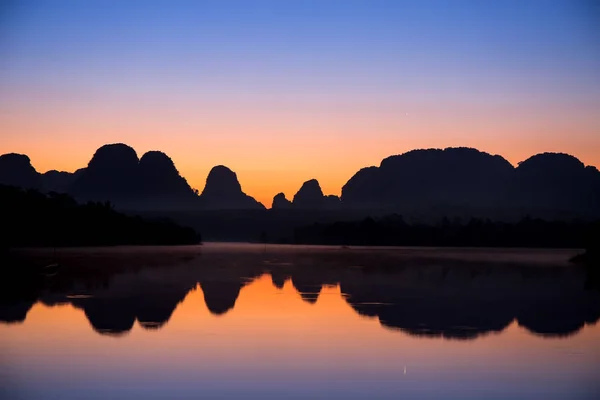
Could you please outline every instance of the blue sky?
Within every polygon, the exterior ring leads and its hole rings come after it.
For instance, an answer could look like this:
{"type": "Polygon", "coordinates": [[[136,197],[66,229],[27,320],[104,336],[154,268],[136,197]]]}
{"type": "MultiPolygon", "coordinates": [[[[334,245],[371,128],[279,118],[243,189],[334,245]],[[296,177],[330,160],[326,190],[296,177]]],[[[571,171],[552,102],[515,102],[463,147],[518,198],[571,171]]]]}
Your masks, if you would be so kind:
{"type": "Polygon", "coordinates": [[[298,185],[301,177],[322,179],[334,193],[357,168],[378,163],[383,157],[418,147],[470,146],[501,154],[515,163],[538,151],[562,151],[574,154],[589,164],[600,164],[600,2],[540,0],[502,1],[330,1],[128,1],[5,0],[0,7],[0,152],[17,151],[29,154],[39,169],[75,169],[85,163],[97,147],[112,140],[126,142],[143,151],[156,148],[167,151],[198,186],[213,162],[231,165],[255,181],[273,181],[273,187],[255,189],[267,192],[283,181],[265,173],[270,163],[296,177],[289,185],[298,185]],[[70,158],[58,158],[56,152],[68,145],[73,147],[70,158]],[[321,149],[343,142],[334,155],[321,149]],[[190,147],[206,150],[193,157],[190,147]],[[331,175],[318,176],[327,167],[331,175]]]}

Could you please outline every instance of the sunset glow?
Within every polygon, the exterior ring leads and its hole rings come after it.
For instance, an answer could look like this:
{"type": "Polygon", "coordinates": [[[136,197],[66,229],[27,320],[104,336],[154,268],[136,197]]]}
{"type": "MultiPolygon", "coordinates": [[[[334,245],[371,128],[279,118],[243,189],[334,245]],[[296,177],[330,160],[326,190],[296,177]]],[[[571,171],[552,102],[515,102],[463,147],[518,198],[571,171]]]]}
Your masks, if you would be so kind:
{"type": "Polygon", "coordinates": [[[386,1],[370,2],[201,2],[173,5],[165,1],[138,8],[135,2],[52,2],[27,0],[2,7],[0,37],[0,153],[27,153],[40,173],[52,169],[72,171],[85,166],[97,148],[106,143],[123,142],[135,148],[139,156],[151,149],[167,152],[191,186],[201,190],[212,166],[222,163],[236,172],[245,192],[269,207],[274,194],[282,191],[290,199],[304,181],[316,177],[326,194],[340,194],[342,185],[361,167],[379,164],[384,157],[417,148],[467,146],[503,156],[515,164],[538,152],[568,152],[589,165],[600,166],[600,53],[597,45],[598,27],[586,2],[496,2],[459,2],[443,11],[431,2],[386,1]]]}

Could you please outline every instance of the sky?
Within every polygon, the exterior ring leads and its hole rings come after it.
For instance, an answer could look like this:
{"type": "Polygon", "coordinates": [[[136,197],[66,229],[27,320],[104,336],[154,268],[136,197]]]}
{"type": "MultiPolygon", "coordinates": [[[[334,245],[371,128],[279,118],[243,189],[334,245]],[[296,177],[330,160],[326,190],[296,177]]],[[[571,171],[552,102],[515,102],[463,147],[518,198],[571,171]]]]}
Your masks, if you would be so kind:
{"type": "Polygon", "coordinates": [[[536,153],[551,151],[573,154],[587,165],[600,166],[600,2],[592,0],[405,1],[355,0],[275,1],[0,0],[0,154],[12,152],[28,154],[39,172],[54,169],[72,171],[87,165],[95,150],[103,144],[121,142],[134,147],[140,157],[149,149],[167,152],[191,186],[201,191],[210,168],[222,163],[236,172],[244,191],[269,207],[275,193],[284,192],[290,199],[305,180],[317,178],[326,194],[340,194],[343,184],[360,168],[379,164],[384,157],[414,149],[466,146],[501,155],[515,165],[536,153]]]}

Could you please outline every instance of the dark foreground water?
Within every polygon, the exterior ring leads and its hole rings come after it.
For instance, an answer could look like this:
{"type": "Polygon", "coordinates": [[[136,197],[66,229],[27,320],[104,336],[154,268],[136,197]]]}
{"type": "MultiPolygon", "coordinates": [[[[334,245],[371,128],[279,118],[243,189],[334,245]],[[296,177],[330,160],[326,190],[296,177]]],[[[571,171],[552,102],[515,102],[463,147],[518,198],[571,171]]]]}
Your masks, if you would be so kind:
{"type": "Polygon", "coordinates": [[[232,399],[320,399],[600,399],[600,292],[596,274],[565,263],[572,251],[542,251],[407,249],[361,249],[209,244],[201,247],[84,249],[59,250],[55,259],[50,251],[21,251],[2,267],[5,272],[15,267],[32,272],[5,275],[0,288],[0,399],[178,399],[183,398],[232,399]],[[41,273],[34,268],[56,260],[62,264],[60,270],[41,273]]]}

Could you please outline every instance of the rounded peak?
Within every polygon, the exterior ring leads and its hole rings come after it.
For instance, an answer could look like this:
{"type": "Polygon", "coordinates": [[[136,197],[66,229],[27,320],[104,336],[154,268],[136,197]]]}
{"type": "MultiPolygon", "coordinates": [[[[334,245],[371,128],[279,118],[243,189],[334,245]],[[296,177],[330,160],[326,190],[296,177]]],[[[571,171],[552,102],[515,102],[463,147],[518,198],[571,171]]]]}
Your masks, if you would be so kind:
{"type": "Polygon", "coordinates": [[[161,151],[155,150],[154,150],[146,152],[140,159],[140,162],[145,161],[161,160],[165,160],[172,161],[170,157],[165,153],[161,151]]]}
{"type": "Polygon", "coordinates": [[[23,154],[9,153],[0,156],[0,183],[10,185],[26,188],[38,188],[39,184],[39,175],[32,165],[28,156],[23,154]]]}
{"type": "Polygon", "coordinates": [[[223,165],[217,165],[212,168],[209,173],[207,177],[207,186],[209,182],[216,181],[235,183],[239,186],[238,178],[236,173],[229,168],[223,165]]]}
{"type": "Polygon", "coordinates": [[[10,153],[6,154],[0,155],[0,161],[8,163],[18,163],[22,165],[27,164],[31,164],[31,160],[30,159],[27,155],[23,154],[15,153],[10,153]]]}
{"type": "Polygon", "coordinates": [[[390,156],[382,160],[380,167],[388,167],[404,160],[417,160],[428,162],[440,160],[458,159],[462,162],[466,160],[475,160],[480,161],[485,159],[494,160],[498,163],[501,162],[504,166],[513,168],[512,164],[501,156],[499,155],[493,155],[489,153],[481,151],[477,149],[468,147],[450,147],[442,149],[437,148],[421,149],[416,149],[401,154],[390,156]]]}
{"type": "Polygon", "coordinates": [[[556,168],[565,169],[584,169],[585,165],[577,158],[571,155],[564,153],[545,152],[543,153],[537,154],[519,163],[518,168],[520,170],[556,168]]]}
{"type": "Polygon", "coordinates": [[[136,151],[131,147],[122,143],[116,143],[114,144],[110,144],[104,145],[98,149],[97,149],[88,166],[90,168],[98,167],[102,168],[104,167],[112,169],[125,168],[138,165],[139,160],[136,151]]]}
{"type": "Polygon", "coordinates": [[[172,160],[168,155],[163,152],[159,151],[148,151],[140,158],[139,165],[142,167],[151,166],[161,168],[166,168],[170,169],[175,168],[174,162],[172,160]]]}
{"type": "Polygon", "coordinates": [[[211,170],[210,169],[209,176],[213,174],[231,174],[235,176],[236,174],[231,169],[226,166],[222,165],[216,165],[211,170]]]}
{"type": "Polygon", "coordinates": [[[207,177],[205,187],[203,193],[204,195],[209,194],[216,194],[220,195],[230,193],[241,193],[241,186],[238,180],[236,173],[224,165],[217,165],[211,169],[207,177]]]}
{"type": "Polygon", "coordinates": [[[100,153],[100,154],[108,152],[116,153],[119,152],[124,153],[135,154],[135,155],[137,159],[137,154],[135,150],[130,146],[126,144],[122,143],[113,143],[111,144],[106,144],[102,146],[96,150],[96,154],[100,153]]]}

